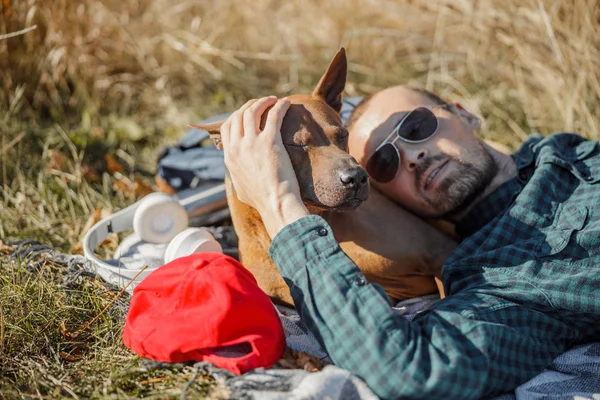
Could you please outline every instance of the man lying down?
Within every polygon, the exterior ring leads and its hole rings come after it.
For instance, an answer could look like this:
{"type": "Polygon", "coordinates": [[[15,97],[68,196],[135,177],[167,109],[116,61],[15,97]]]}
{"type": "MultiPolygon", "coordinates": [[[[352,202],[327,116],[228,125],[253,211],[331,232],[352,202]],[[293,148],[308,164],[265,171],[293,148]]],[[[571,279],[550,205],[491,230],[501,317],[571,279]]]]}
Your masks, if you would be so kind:
{"type": "Polygon", "coordinates": [[[461,242],[442,267],[441,275],[446,296],[410,322],[395,312],[372,284],[357,285],[352,282],[364,281],[357,266],[341,251],[324,218],[309,214],[301,200],[296,177],[278,131],[290,101],[265,98],[247,103],[230,117],[221,129],[226,165],[239,198],[258,210],[273,241],[269,253],[291,288],[295,304],[304,322],[326,348],[335,364],[360,376],[381,398],[447,398],[476,399],[508,392],[541,372],[554,358],[575,345],[600,339],[600,153],[597,142],[588,141],[577,135],[561,133],[545,137],[532,135],[514,155],[505,155],[488,146],[474,135],[481,121],[458,104],[447,104],[435,95],[422,90],[401,86],[387,89],[365,99],[355,109],[348,123],[350,153],[365,167],[374,186],[401,205],[420,216],[451,221],[461,242]],[[271,105],[264,131],[256,132],[261,116],[271,105]],[[341,308],[355,312],[339,315],[341,308]]]}

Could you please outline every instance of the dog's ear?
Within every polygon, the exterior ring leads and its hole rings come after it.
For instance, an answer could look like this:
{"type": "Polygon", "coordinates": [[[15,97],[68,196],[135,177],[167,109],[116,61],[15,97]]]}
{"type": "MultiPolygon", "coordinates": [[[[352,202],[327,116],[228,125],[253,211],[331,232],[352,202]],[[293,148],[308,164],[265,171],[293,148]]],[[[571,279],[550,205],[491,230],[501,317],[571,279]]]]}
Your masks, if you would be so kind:
{"type": "Polygon", "coordinates": [[[345,86],[347,73],[347,60],[345,50],[343,47],[336,53],[327,70],[320,80],[313,92],[313,95],[320,97],[335,110],[339,113],[342,106],[342,98],[341,96],[345,86]]]}
{"type": "Polygon", "coordinates": [[[226,120],[222,120],[216,122],[204,124],[195,125],[195,124],[188,125],[193,128],[204,130],[208,132],[215,145],[219,149],[223,149],[221,138],[220,129],[223,124],[226,120]]]}

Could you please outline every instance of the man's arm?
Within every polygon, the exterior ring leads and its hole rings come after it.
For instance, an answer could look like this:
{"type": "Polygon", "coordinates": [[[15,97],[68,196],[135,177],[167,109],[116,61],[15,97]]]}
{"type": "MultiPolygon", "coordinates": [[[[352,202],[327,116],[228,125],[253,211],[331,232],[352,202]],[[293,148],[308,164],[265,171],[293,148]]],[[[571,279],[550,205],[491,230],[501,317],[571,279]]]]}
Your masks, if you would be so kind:
{"type": "Polygon", "coordinates": [[[445,306],[426,312],[412,323],[392,310],[379,287],[368,283],[357,267],[340,248],[325,220],[317,216],[306,216],[285,227],[274,239],[270,250],[270,254],[290,287],[295,304],[303,320],[319,340],[335,363],[363,378],[376,394],[384,399],[401,398],[447,398],[476,399],[511,390],[540,372],[558,354],[565,350],[565,346],[552,337],[565,327],[544,315],[530,311],[509,303],[502,309],[497,302],[487,318],[470,314],[468,305],[479,301],[477,295],[458,296],[443,300],[445,306]]]}

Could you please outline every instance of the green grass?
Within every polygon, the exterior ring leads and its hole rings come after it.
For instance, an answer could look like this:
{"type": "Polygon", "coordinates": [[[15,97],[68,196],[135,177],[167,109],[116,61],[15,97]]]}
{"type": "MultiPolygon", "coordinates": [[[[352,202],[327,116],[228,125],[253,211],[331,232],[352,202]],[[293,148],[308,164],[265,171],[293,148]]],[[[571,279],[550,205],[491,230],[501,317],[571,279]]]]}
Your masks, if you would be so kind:
{"type": "MultiPolygon", "coordinates": [[[[12,260],[7,253],[12,249],[0,243],[0,398],[112,398],[143,397],[178,398],[193,374],[189,367],[175,367],[168,369],[148,369],[121,343],[124,315],[123,307],[104,309],[116,295],[104,289],[102,283],[87,277],[80,277],[69,291],[61,288],[66,268],[42,256],[29,260],[12,260]],[[72,336],[100,313],[102,315],[76,338],[72,336]],[[39,270],[31,272],[31,265],[40,265],[39,270]]],[[[130,139],[122,128],[116,129],[108,117],[102,127],[105,133],[102,138],[95,137],[94,128],[71,127],[56,124],[45,127],[36,127],[20,122],[10,110],[0,118],[7,158],[2,160],[2,173],[10,179],[3,180],[0,189],[0,238],[4,241],[16,238],[33,238],[59,251],[68,253],[76,250],[86,227],[86,222],[97,206],[106,212],[121,208],[137,200],[141,194],[133,188],[136,179],[151,187],[157,149],[162,145],[155,136],[130,139]],[[104,157],[107,153],[124,166],[123,172],[109,173],[104,157]],[[99,181],[91,182],[86,179],[89,169],[99,176],[99,181]],[[55,154],[65,155],[64,160],[55,154]]],[[[212,378],[199,376],[186,392],[192,398],[202,397],[212,385],[212,378]]],[[[115,248],[118,238],[111,238],[99,252],[106,255],[115,248]]]]}
{"type": "MultiPolygon", "coordinates": [[[[1,273],[0,278],[1,320],[2,324],[0,392],[4,398],[52,397],[109,398],[114,394],[121,398],[147,396],[159,393],[161,398],[179,397],[193,374],[190,367],[174,367],[167,369],[151,369],[141,366],[138,358],[130,353],[121,343],[124,313],[124,307],[110,309],[101,315],[102,310],[108,305],[115,294],[103,288],[102,284],[89,278],[79,278],[67,291],[58,287],[63,280],[62,267],[48,261],[41,261],[39,272],[29,272],[26,262],[8,261],[5,255],[0,260],[1,273]],[[100,318],[86,329],[86,324],[100,313],[100,318]],[[75,335],[83,327],[81,334],[75,335]]],[[[199,376],[185,393],[196,398],[207,391],[212,385],[212,378],[199,376]]]]}

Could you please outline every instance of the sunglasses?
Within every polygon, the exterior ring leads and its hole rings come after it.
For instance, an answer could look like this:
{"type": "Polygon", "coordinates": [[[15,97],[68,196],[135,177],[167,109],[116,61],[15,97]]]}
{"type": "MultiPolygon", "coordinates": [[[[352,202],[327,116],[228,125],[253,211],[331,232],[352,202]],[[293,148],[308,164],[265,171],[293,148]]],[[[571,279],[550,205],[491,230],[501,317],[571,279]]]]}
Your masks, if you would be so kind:
{"type": "Polygon", "coordinates": [[[429,107],[419,107],[406,114],[396,126],[388,137],[377,148],[367,163],[366,169],[371,178],[380,183],[386,183],[394,179],[398,171],[400,164],[400,154],[395,144],[396,140],[400,139],[407,143],[421,143],[433,137],[437,131],[439,126],[439,120],[429,107]]]}

